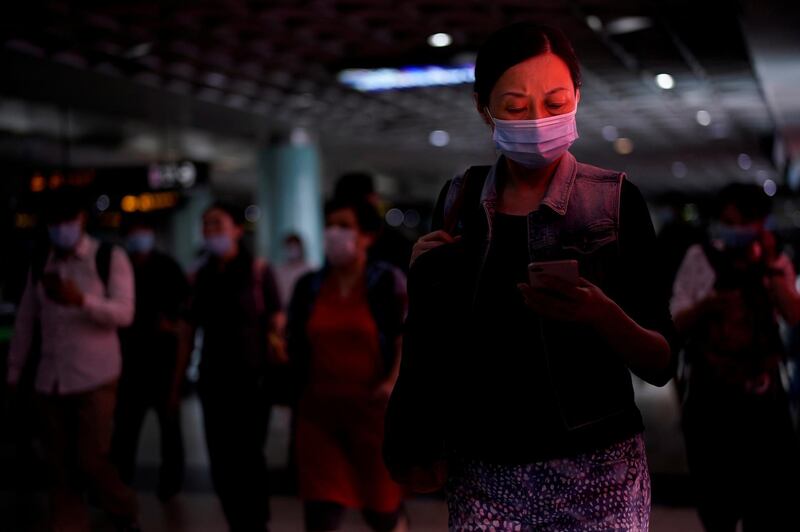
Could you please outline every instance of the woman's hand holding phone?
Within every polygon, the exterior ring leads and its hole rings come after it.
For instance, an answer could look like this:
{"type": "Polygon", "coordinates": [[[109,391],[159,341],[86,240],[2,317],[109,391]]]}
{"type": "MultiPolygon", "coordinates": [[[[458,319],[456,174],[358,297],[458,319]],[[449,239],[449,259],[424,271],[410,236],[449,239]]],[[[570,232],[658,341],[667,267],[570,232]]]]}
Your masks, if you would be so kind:
{"type": "Polygon", "coordinates": [[[590,325],[599,323],[607,306],[611,301],[600,288],[577,274],[577,262],[573,265],[565,263],[575,261],[560,261],[556,263],[535,263],[530,266],[530,283],[521,283],[517,285],[527,306],[543,317],[561,321],[575,322],[590,325]]]}

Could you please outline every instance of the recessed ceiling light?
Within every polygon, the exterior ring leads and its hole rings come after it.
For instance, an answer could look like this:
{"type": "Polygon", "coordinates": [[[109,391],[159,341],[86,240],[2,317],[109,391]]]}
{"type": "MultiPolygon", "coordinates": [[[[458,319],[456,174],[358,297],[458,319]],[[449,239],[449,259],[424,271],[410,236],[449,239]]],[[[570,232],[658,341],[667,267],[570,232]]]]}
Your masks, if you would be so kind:
{"type": "Polygon", "coordinates": [[[439,48],[442,47],[446,47],[452,44],[453,39],[449,34],[445,33],[436,33],[428,37],[428,43],[430,46],[439,48]]]}
{"type": "Polygon", "coordinates": [[[615,141],[618,137],[618,130],[615,126],[611,125],[607,125],[602,128],[602,135],[604,139],[610,142],[615,141]]]}
{"type": "Polygon", "coordinates": [[[670,74],[664,73],[656,75],[655,80],[659,87],[666,90],[669,90],[673,88],[675,84],[674,79],[670,74]]]}
{"type": "Polygon", "coordinates": [[[613,145],[615,150],[618,154],[625,155],[632,153],[633,149],[633,143],[630,138],[620,137],[614,141],[613,145]]]}
{"type": "Polygon", "coordinates": [[[711,116],[709,112],[705,110],[698,110],[696,114],[696,120],[700,125],[705,126],[709,126],[711,123],[711,116]]]}
{"type": "Polygon", "coordinates": [[[777,193],[777,184],[771,179],[765,179],[763,186],[763,190],[767,196],[772,197],[777,193]]]}
{"type": "Polygon", "coordinates": [[[245,211],[245,217],[247,221],[253,223],[259,220],[261,216],[261,210],[259,206],[255,205],[249,205],[245,211]]]}
{"type": "Polygon", "coordinates": [[[652,19],[648,17],[636,16],[630,16],[626,17],[621,17],[606,23],[605,28],[608,33],[616,35],[630,33],[649,28],[653,25],[652,19]]]}
{"type": "Polygon", "coordinates": [[[153,42],[143,42],[136,45],[127,50],[123,55],[129,59],[137,59],[143,57],[147,55],[151,52],[153,46],[153,42]]]}
{"type": "Polygon", "coordinates": [[[588,26],[594,31],[599,31],[603,28],[603,24],[600,18],[594,15],[588,15],[585,20],[588,26]]]}
{"type": "Polygon", "coordinates": [[[442,130],[434,130],[429,135],[429,141],[431,145],[438,147],[443,147],[448,145],[450,140],[449,132],[442,130]]]}
{"type": "Polygon", "coordinates": [[[686,164],[681,161],[675,161],[672,165],[672,172],[675,177],[679,179],[686,177],[688,170],[686,164]]]}
{"type": "Polygon", "coordinates": [[[105,212],[110,206],[110,199],[108,195],[103,194],[97,199],[96,203],[96,207],[99,212],[105,212]]]}
{"type": "Polygon", "coordinates": [[[421,221],[421,217],[418,211],[414,210],[415,209],[411,209],[405,212],[404,225],[409,228],[413,229],[417,227],[421,221]]]}
{"type": "Polygon", "coordinates": [[[385,214],[385,219],[388,224],[393,227],[398,227],[402,225],[405,219],[405,215],[403,211],[397,208],[392,208],[385,214]]]}
{"type": "Polygon", "coordinates": [[[738,166],[743,170],[749,170],[752,165],[752,159],[748,154],[744,153],[740,153],[737,158],[738,166]]]}

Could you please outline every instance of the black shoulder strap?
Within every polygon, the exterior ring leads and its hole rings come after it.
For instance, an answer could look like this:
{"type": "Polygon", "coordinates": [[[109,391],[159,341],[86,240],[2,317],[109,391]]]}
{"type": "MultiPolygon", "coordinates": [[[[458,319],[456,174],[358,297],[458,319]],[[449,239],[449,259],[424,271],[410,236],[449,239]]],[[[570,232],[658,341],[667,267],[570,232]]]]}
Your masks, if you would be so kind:
{"type": "Polygon", "coordinates": [[[113,249],[113,245],[106,242],[101,242],[98,248],[95,258],[95,263],[98,275],[107,291],[108,288],[108,283],[110,272],[111,257],[113,249]]]}
{"type": "Polygon", "coordinates": [[[34,249],[31,261],[31,279],[33,284],[37,283],[42,278],[50,252],[50,246],[39,246],[34,249]]]}
{"type": "Polygon", "coordinates": [[[463,231],[464,218],[462,213],[471,211],[472,208],[477,208],[480,201],[480,196],[486,179],[490,170],[491,166],[473,166],[468,168],[463,177],[461,185],[453,202],[444,218],[443,229],[450,234],[456,234],[463,231]],[[467,206],[466,211],[464,207],[465,202],[467,206]]]}

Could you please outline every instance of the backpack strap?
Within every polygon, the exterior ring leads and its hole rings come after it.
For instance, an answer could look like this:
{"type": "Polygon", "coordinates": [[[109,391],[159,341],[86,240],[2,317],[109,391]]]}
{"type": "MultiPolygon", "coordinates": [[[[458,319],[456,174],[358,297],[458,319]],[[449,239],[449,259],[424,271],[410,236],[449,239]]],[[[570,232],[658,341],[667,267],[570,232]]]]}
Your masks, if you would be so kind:
{"type": "Polygon", "coordinates": [[[468,168],[461,178],[451,182],[448,191],[448,197],[445,202],[442,229],[452,235],[463,233],[464,225],[464,212],[469,212],[473,207],[477,207],[480,202],[480,196],[491,166],[473,166],[468,168]],[[464,211],[464,203],[466,202],[468,211],[464,211]]]}
{"type": "Polygon", "coordinates": [[[50,254],[50,246],[37,246],[34,250],[32,255],[30,268],[32,284],[35,284],[41,280],[50,254]]]}
{"type": "Polygon", "coordinates": [[[95,264],[98,275],[105,288],[106,294],[108,291],[108,284],[111,266],[111,259],[114,246],[112,244],[105,242],[100,242],[95,258],[95,264]]]}
{"type": "Polygon", "coordinates": [[[267,266],[267,262],[259,258],[255,258],[252,263],[253,295],[257,313],[260,315],[264,312],[266,305],[264,294],[264,271],[267,266]]]}

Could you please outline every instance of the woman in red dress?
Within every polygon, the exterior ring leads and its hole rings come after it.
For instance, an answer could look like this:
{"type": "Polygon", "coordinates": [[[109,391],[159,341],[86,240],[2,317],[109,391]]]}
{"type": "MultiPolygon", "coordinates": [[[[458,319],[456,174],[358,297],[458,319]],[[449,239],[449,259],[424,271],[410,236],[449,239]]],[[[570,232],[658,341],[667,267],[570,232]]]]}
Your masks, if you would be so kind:
{"type": "Polygon", "coordinates": [[[369,262],[367,252],[381,226],[380,216],[370,204],[335,201],[326,206],[325,246],[327,263],[322,270],[307,275],[298,282],[289,310],[288,338],[291,361],[300,379],[300,395],[296,415],[296,446],[300,495],[304,502],[306,531],[339,530],[345,508],[359,508],[373,531],[390,531],[404,527],[402,507],[403,489],[392,481],[382,459],[383,421],[387,402],[398,373],[400,333],[405,310],[405,278],[401,272],[388,264],[369,262]]]}

